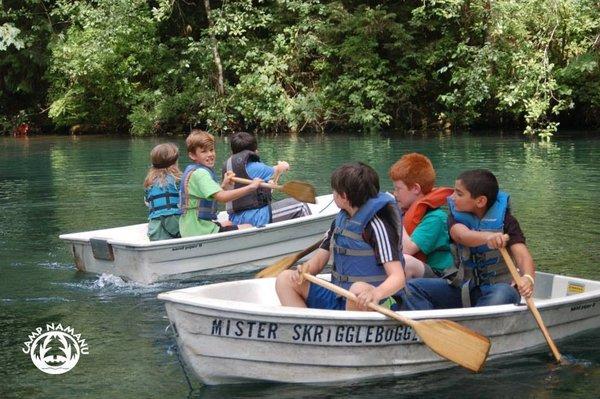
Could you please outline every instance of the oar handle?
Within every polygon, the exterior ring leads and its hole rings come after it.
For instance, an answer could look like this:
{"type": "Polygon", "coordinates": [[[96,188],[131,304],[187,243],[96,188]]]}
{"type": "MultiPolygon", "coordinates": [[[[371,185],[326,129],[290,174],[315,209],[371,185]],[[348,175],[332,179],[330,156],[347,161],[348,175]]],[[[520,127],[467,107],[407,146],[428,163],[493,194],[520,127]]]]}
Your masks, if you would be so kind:
{"type": "MultiPolygon", "coordinates": [[[[238,183],[247,185],[253,183],[253,180],[246,179],[237,177],[234,177],[230,179],[238,183]]],[[[280,189],[283,187],[278,185],[264,182],[261,182],[260,185],[261,187],[273,189],[280,189]]]]}
{"type": "MultiPolygon", "coordinates": [[[[527,305],[549,346],[557,362],[560,362],[562,357],[548,331],[538,310],[532,298],[526,298],[527,305]]],[[[506,249],[507,248],[500,248],[500,252],[515,282],[520,286],[522,283],[522,278],[517,269],[506,249]]]]}
{"type": "MultiPolygon", "coordinates": [[[[324,280],[303,271],[302,275],[304,279],[330,290],[337,294],[355,302],[359,302],[357,296],[353,293],[343,288],[324,280]]],[[[412,326],[417,322],[402,316],[390,310],[370,301],[367,305],[370,309],[374,310],[398,321],[406,325],[412,326]]]]}

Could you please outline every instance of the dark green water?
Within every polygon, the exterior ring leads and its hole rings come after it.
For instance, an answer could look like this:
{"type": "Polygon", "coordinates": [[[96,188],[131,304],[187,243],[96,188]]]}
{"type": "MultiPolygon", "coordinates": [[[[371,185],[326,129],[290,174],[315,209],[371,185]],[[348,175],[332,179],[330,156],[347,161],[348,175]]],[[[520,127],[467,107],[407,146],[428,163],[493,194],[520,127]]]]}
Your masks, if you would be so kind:
{"type": "MultiPolygon", "coordinates": [[[[0,136],[0,398],[63,398],[270,397],[274,398],[317,397],[534,397],[600,397],[600,330],[558,343],[561,351],[579,360],[577,366],[555,368],[547,352],[525,354],[505,360],[489,362],[482,374],[474,375],[457,368],[415,377],[330,387],[261,384],[251,386],[206,388],[192,378],[192,391],[178,362],[174,341],[164,330],[168,324],[162,304],[155,299],[159,292],[187,286],[175,283],[144,287],[109,278],[75,272],[69,249],[57,238],[60,233],[82,231],[143,222],[146,217],[141,184],[146,172],[149,151],[160,140],[95,137],[38,137],[20,140],[0,136]],[[73,327],[88,342],[90,355],[82,356],[76,367],[64,375],[47,375],[38,370],[21,348],[32,330],[53,322],[73,327]]],[[[361,160],[377,168],[384,188],[391,189],[386,170],[400,155],[414,150],[429,155],[438,170],[438,183],[452,186],[455,176],[464,168],[485,167],[495,171],[503,188],[512,194],[512,206],[524,230],[539,270],[600,279],[600,221],[594,208],[600,201],[600,139],[563,135],[547,146],[528,142],[520,136],[497,137],[469,136],[385,139],[344,136],[299,138],[279,137],[261,139],[260,152],[266,161],[287,160],[292,166],[289,177],[313,182],[321,194],[328,192],[329,172],[346,160],[361,160]]],[[[228,146],[221,142],[217,150],[222,161],[228,146]]],[[[201,284],[218,280],[199,279],[201,284]]],[[[228,278],[251,277],[247,274],[228,278]]]]}

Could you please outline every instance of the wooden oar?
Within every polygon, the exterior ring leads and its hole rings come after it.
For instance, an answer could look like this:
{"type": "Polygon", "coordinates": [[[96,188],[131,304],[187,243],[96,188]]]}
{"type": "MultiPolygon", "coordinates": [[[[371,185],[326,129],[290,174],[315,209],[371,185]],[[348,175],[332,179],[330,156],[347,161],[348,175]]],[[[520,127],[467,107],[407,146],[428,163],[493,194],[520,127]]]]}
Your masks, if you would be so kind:
{"type": "MultiPolygon", "coordinates": [[[[316,204],[316,192],[314,187],[309,183],[298,181],[289,181],[282,185],[270,184],[265,182],[261,183],[261,187],[269,188],[279,190],[296,199],[301,202],[311,203],[316,204]]],[[[241,184],[251,184],[252,180],[235,177],[231,180],[241,184]]]]}
{"type": "MultiPolygon", "coordinates": [[[[532,298],[526,298],[527,306],[534,317],[554,356],[557,362],[561,363],[562,357],[557,348],[545,325],[537,308],[532,298]]],[[[500,248],[500,252],[504,259],[513,278],[517,285],[521,285],[522,279],[517,269],[510,256],[505,248],[500,248]]]]}
{"type": "Polygon", "coordinates": [[[304,250],[294,254],[286,256],[273,264],[265,268],[256,274],[255,278],[276,277],[283,271],[289,268],[301,259],[312,252],[319,248],[323,240],[320,240],[304,250]]]}
{"type": "MultiPolygon", "coordinates": [[[[478,373],[483,367],[490,349],[490,342],[488,338],[452,321],[443,319],[414,320],[371,302],[367,306],[373,310],[383,314],[413,328],[424,344],[437,354],[463,367],[478,373]]],[[[338,286],[307,273],[302,273],[303,277],[309,281],[332,291],[353,301],[358,301],[356,295],[338,286]]]]}

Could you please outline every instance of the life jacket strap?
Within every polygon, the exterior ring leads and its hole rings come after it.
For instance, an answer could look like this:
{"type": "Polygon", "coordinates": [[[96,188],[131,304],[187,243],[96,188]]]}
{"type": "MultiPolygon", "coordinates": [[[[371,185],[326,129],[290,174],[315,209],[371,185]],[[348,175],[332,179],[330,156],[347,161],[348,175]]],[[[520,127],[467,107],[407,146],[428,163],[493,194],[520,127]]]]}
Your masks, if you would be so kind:
{"type": "Polygon", "coordinates": [[[169,192],[163,192],[163,193],[150,196],[149,196],[147,200],[150,201],[155,201],[156,199],[165,198],[166,198],[167,201],[171,198],[177,199],[178,201],[179,196],[178,192],[177,194],[169,192]]]}
{"type": "Polygon", "coordinates": [[[469,258],[470,263],[477,268],[487,267],[493,265],[497,264],[500,259],[497,251],[490,251],[482,253],[472,253],[469,258]]]}
{"type": "MultiPolygon", "coordinates": [[[[187,210],[198,210],[198,214],[203,214],[201,213],[207,214],[211,214],[215,212],[215,208],[213,207],[201,207],[197,206],[199,207],[188,207],[184,209],[187,210]]],[[[202,219],[205,220],[213,220],[211,219],[202,219]]]]}
{"type": "Polygon", "coordinates": [[[493,284],[511,281],[511,277],[504,263],[498,263],[489,266],[478,268],[465,268],[464,275],[464,279],[472,280],[474,285],[477,286],[485,284],[493,284]]]}
{"type": "Polygon", "coordinates": [[[504,263],[498,263],[486,267],[474,269],[460,266],[459,273],[464,271],[464,282],[461,287],[461,296],[463,307],[471,307],[470,294],[473,288],[486,284],[509,283],[512,278],[504,263]]]}
{"type": "Polygon", "coordinates": [[[463,307],[466,308],[471,307],[470,292],[471,292],[472,280],[468,280],[462,284],[461,289],[461,298],[463,307]]]}
{"type": "Polygon", "coordinates": [[[151,211],[157,211],[165,209],[171,209],[178,208],[178,206],[179,205],[175,204],[168,203],[168,204],[160,206],[155,206],[151,207],[151,211]]]}
{"type": "Polygon", "coordinates": [[[347,237],[351,239],[363,241],[362,235],[351,231],[346,229],[340,228],[336,226],[333,233],[336,235],[341,235],[347,237]]]}
{"type": "Polygon", "coordinates": [[[374,250],[370,249],[366,249],[362,250],[345,248],[335,245],[333,247],[333,251],[336,253],[343,255],[360,257],[369,256],[374,256],[375,254],[374,250]]]}
{"type": "Polygon", "coordinates": [[[371,283],[383,281],[387,278],[387,275],[363,276],[358,276],[342,275],[333,269],[332,274],[332,279],[343,283],[350,282],[348,283],[360,282],[364,282],[371,283]]]}

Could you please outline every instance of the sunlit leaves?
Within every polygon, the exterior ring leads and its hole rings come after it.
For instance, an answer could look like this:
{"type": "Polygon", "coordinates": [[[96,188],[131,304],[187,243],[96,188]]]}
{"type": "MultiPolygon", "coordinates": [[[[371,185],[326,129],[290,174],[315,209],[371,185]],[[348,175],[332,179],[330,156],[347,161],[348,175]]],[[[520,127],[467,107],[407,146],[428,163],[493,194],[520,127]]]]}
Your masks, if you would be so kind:
{"type": "Polygon", "coordinates": [[[388,128],[423,129],[499,122],[522,127],[527,134],[550,137],[564,118],[582,115],[584,124],[600,123],[600,2],[593,0],[425,0],[417,2],[352,2],[309,0],[267,0],[210,1],[212,23],[209,27],[203,0],[54,0],[27,0],[1,10],[0,47],[4,58],[0,62],[4,80],[2,105],[9,104],[13,116],[0,118],[6,126],[33,113],[31,105],[26,112],[14,104],[37,95],[35,108],[47,111],[57,126],[80,124],[126,129],[137,135],[174,132],[196,125],[218,132],[242,129],[266,132],[344,129],[367,131],[388,128]],[[220,55],[224,80],[224,94],[219,94],[213,51],[213,37],[220,55]],[[39,81],[51,83],[49,91],[39,81]]]}
{"type": "Polygon", "coordinates": [[[0,26],[0,51],[5,51],[10,45],[14,46],[17,50],[23,48],[24,44],[23,40],[19,37],[20,29],[16,28],[13,24],[9,23],[5,23],[0,26]]]}

